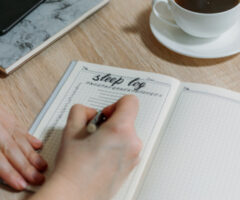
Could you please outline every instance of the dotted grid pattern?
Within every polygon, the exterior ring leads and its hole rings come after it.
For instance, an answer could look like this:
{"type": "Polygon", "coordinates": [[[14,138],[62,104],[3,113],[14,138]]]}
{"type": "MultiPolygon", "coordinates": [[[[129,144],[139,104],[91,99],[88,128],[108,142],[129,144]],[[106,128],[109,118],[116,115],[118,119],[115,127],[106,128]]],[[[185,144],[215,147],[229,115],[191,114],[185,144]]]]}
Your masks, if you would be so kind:
{"type": "Polygon", "coordinates": [[[166,131],[145,180],[137,200],[144,200],[149,199],[154,200],[239,200],[240,196],[240,123],[239,119],[240,113],[240,102],[222,97],[190,90],[182,92],[166,131]]]}
{"type": "MultiPolygon", "coordinates": [[[[142,151],[141,156],[144,156],[145,151],[148,147],[148,143],[151,137],[153,128],[156,124],[156,121],[159,117],[159,111],[160,113],[164,102],[163,99],[147,97],[143,95],[139,94],[141,95],[137,95],[139,99],[139,105],[140,109],[137,118],[135,126],[136,127],[136,131],[138,135],[143,142],[143,147],[142,151]]],[[[121,200],[126,199],[127,194],[131,184],[135,181],[134,176],[135,176],[134,172],[136,172],[137,168],[131,175],[125,183],[119,192],[115,197],[114,200],[121,200]]]]}
{"type": "MultiPolygon", "coordinates": [[[[51,119],[46,127],[43,131],[41,139],[45,141],[45,145],[41,152],[44,158],[48,161],[49,165],[49,169],[46,175],[48,177],[51,173],[54,168],[55,160],[56,155],[58,151],[62,135],[62,130],[66,123],[67,116],[72,105],[80,103],[81,104],[98,109],[99,110],[115,102],[123,96],[131,93],[126,93],[115,91],[111,89],[107,88],[102,88],[91,86],[84,83],[92,79],[92,74],[81,71],[77,77],[73,84],[69,89],[64,99],[60,102],[58,107],[55,111],[51,119]]],[[[157,120],[170,88],[170,86],[152,83],[152,86],[148,89],[154,89],[161,93],[164,96],[160,97],[161,96],[154,97],[142,94],[134,94],[138,96],[140,103],[140,109],[139,114],[136,121],[136,129],[146,148],[147,143],[151,136],[151,132],[156,124],[152,122],[157,120]]],[[[121,190],[125,192],[120,192],[118,196],[122,199],[126,194],[126,190],[133,180],[129,180],[124,189],[121,190]]]]}

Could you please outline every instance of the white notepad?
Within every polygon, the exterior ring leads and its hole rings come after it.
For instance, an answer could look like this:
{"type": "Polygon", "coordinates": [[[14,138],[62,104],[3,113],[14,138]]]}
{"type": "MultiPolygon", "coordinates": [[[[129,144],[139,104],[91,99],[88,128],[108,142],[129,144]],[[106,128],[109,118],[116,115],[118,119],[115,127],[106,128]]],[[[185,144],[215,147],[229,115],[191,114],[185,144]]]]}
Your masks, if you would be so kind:
{"type": "Polygon", "coordinates": [[[240,199],[240,160],[239,156],[240,150],[240,125],[239,121],[240,111],[240,95],[227,90],[199,84],[183,83],[173,78],[151,73],[116,68],[81,62],[73,62],[68,69],[47,103],[37,118],[30,131],[35,136],[44,141],[44,147],[41,153],[49,164],[49,169],[46,175],[48,177],[54,169],[55,157],[59,147],[62,131],[66,123],[68,113],[72,105],[79,103],[97,109],[101,109],[115,102],[126,94],[135,94],[140,100],[140,110],[135,124],[138,135],[144,143],[141,155],[141,162],[131,174],[119,192],[113,199],[118,200],[131,200],[135,199],[142,200],[224,200],[228,199],[235,200],[240,199]],[[109,82],[111,76],[114,81],[109,82]]]}

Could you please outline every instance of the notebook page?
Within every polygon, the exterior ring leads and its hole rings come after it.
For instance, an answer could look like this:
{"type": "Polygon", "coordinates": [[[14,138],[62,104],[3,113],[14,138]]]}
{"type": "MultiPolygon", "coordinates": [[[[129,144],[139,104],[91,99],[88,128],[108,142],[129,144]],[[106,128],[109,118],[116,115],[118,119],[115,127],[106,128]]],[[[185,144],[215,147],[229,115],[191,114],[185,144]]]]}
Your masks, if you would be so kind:
{"type": "Polygon", "coordinates": [[[85,63],[79,63],[74,69],[66,82],[42,120],[37,129],[35,130],[34,135],[44,141],[44,147],[41,153],[48,162],[49,164],[48,176],[54,167],[55,160],[54,159],[58,151],[58,147],[61,139],[62,130],[65,125],[68,113],[72,105],[79,103],[99,110],[115,102],[123,96],[127,94],[134,94],[139,98],[140,104],[140,110],[136,122],[136,130],[144,145],[142,153],[142,159],[141,163],[123,187],[123,188],[118,194],[115,199],[119,200],[123,199],[126,200],[135,191],[131,189],[137,185],[151,149],[164,120],[163,120],[174,98],[174,95],[179,85],[178,81],[166,77],[153,74],[107,67],[85,63]],[[118,83],[113,84],[108,82],[111,78],[118,83]]]}
{"type": "Polygon", "coordinates": [[[240,200],[240,99],[240,95],[225,90],[204,86],[200,86],[192,84],[184,88],[180,95],[164,135],[161,140],[156,154],[142,186],[141,186],[137,200],[143,200],[149,199],[154,200],[240,200]]]}

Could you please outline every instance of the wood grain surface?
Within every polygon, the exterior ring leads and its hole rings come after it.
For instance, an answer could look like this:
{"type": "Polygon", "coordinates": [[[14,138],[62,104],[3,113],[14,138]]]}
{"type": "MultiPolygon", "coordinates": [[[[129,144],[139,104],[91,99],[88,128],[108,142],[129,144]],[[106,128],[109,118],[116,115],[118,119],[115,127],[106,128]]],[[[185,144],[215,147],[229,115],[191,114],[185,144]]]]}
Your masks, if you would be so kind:
{"type": "MultiPolygon", "coordinates": [[[[6,107],[20,122],[23,126],[30,127],[32,122],[43,106],[68,66],[72,60],[78,60],[108,65],[116,66],[124,68],[135,69],[163,74],[175,77],[183,81],[197,82],[202,83],[209,84],[234,90],[240,92],[240,55],[236,55],[231,57],[220,59],[212,59],[208,60],[185,57],[168,50],[155,39],[150,30],[149,24],[149,20],[151,9],[151,0],[111,0],[107,6],[94,15],[89,18],[66,35],[23,66],[11,75],[7,77],[1,76],[0,83],[0,103],[6,107]]],[[[17,193],[2,186],[0,187],[0,200],[18,200],[27,199],[31,194],[25,192],[17,193]]]]}

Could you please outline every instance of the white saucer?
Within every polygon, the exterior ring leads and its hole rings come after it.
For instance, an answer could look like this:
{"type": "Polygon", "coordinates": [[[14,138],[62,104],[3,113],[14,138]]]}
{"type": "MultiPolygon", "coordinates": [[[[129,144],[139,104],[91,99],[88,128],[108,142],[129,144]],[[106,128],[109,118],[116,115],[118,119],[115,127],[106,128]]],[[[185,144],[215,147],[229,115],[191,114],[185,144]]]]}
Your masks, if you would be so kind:
{"type": "Polygon", "coordinates": [[[233,27],[228,31],[219,37],[214,39],[203,39],[194,37],[187,34],[180,29],[169,25],[160,20],[151,12],[150,21],[150,26],[153,33],[157,40],[165,46],[171,50],[180,54],[187,56],[198,58],[218,58],[230,56],[235,54],[240,53],[240,21],[233,27]]]}

